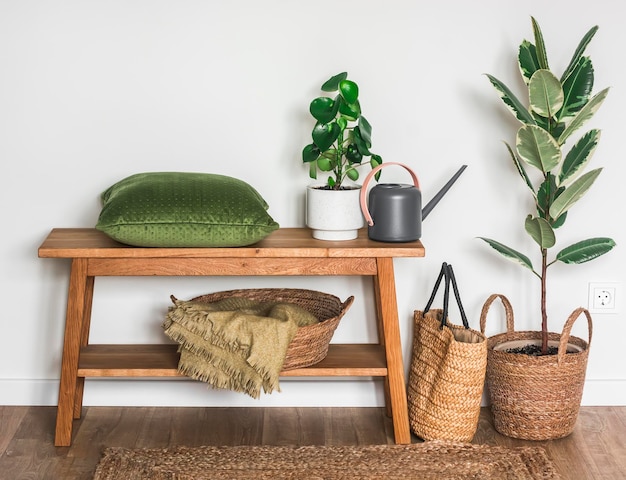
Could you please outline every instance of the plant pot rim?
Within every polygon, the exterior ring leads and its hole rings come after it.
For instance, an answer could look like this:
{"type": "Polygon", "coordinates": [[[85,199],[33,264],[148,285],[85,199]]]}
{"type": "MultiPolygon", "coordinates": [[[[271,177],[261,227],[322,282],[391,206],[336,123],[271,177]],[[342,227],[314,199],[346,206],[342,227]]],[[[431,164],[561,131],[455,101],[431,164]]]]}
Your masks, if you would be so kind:
{"type": "Polygon", "coordinates": [[[363,186],[356,184],[343,184],[337,189],[329,188],[328,184],[324,183],[317,183],[315,184],[311,184],[307,186],[307,188],[316,190],[334,192],[349,191],[360,190],[363,186]]]}
{"type": "MultiPolygon", "coordinates": [[[[541,339],[525,338],[520,338],[522,339],[505,340],[494,345],[492,349],[499,352],[509,353],[505,351],[512,348],[522,347],[528,345],[541,345],[541,339]]],[[[586,349],[577,343],[568,342],[566,353],[578,353],[582,352],[586,349]]],[[[559,347],[559,340],[548,340],[548,347],[559,347]]],[[[518,355],[518,353],[510,353],[514,355],[518,355]]],[[[573,339],[577,337],[569,337],[573,339]]]]}

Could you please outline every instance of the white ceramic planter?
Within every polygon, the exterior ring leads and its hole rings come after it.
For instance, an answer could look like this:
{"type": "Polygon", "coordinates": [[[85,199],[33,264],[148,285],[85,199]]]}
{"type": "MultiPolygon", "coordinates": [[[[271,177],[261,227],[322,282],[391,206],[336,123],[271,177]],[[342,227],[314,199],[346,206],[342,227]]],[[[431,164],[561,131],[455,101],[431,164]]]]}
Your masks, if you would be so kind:
{"type": "Polygon", "coordinates": [[[358,230],[364,226],[364,220],[359,201],[361,187],[357,186],[348,190],[327,190],[316,188],[321,185],[309,185],[306,192],[306,226],[311,228],[313,237],[317,239],[334,241],[355,239],[358,235],[358,230]]]}

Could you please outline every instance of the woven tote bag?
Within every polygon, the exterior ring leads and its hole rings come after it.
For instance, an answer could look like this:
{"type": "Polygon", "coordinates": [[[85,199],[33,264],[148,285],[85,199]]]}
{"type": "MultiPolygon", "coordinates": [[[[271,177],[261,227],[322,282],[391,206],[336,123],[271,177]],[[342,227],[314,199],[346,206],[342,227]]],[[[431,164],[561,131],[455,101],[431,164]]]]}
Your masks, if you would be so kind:
{"type": "Polygon", "coordinates": [[[414,312],[414,327],[412,351],[408,385],[408,404],[410,425],[413,432],[419,437],[426,440],[471,441],[477,428],[485,379],[487,360],[487,342],[483,334],[470,328],[464,311],[451,265],[444,262],[430,298],[424,310],[414,312]],[[463,326],[453,325],[448,318],[448,309],[450,285],[452,285],[461,316],[463,326]],[[443,309],[430,309],[443,279],[445,283],[443,309]]]}

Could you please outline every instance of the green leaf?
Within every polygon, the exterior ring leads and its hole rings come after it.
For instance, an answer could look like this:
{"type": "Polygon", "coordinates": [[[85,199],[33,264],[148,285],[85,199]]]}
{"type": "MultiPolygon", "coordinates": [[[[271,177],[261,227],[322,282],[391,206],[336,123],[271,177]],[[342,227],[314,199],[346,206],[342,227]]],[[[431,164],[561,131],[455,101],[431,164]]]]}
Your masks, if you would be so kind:
{"type": "Polygon", "coordinates": [[[553,118],[562,107],[564,100],[564,95],[560,81],[548,70],[539,69],[535,72],[528,83],[530,106],[531,110],[546,118],[553,118]]]}
{"type": "Polygon", "coordinates": [[[563,108],[558,113],[558,118],[561,119],[571,117],[577,113],[588,101],[592,91],[594,82],[594,73],[591,61],[588,57],[582,57],[571,73],[563,82],[564,100],[563,108]]]}
{"type": "Polygon", "coordinates": [[[615,243],[611,238],[593,238],[578,242],[560,251],[556,257],[557,260],[567,264],[578,264],[590,261],[608,252],[617,245],[615,243]]]}
{"type": "Polygon", "coordinates": [[[339,83],[347,78],[347,72],[343,72],[334,76],[329,79],[322,85],[321,89],[322,91],[331,92],[337,91],[339,88],[339,83]]]}
{"type": "Polygon", "coordinates": [[[594,129],[585,134],[572,148],[567,154],[564,160],[559,177],[559,184],[565,184],[570,180],[579,172],[583,170],[590,160],[596,148],[600,138],[600,130],[594,129]]]}
{"type": "Polygon", "coordinates": [[[317,159],[317,164],[318,168],[322,171],[327,172],[332,170],[332,161],[324,157],[321,157],[317,159]]]}
{"type": "Polygon", "coordinates": [[[309,163],[309,174],[310,178],[315,179],[317,178],[317,162],[315,161],[309,163]]]}
{"type": "Polygon", "coordinates": [[[526,256],[519,252],[501,243],[491,239],[483,237],[478,237],[487,243],[499,253],[508,259],[525,267],[529,269],[534,272],[531,260],[526,256]]]}
{"type": "Polygon", "coordinates": [[[539,25],[533,16],[531,19],[535,41],[536,52],[538,63],[541,69],[549,70],[549,68],[545,44],[541,30],[539,25]]]}
{"type": "Polygon", "coordinates": [[[341,131],[340,127],[334,122],[326,124],[320,123],[318,122],[313,129],[312,136],[314,142],[321,151],[327,150],[337,139],[341,131]]]}
{"type": "Polygon", "coordinates": [[[546,175],[537,192],[537,206],[539,210],[539,213],[542,218],[548,219],[549,215],[549,208],[554,200],[564,189],[564,187],[559,188],[556,183],[556,177],[551,173],[546,175]]]}
{"type": "Polygon", "coordinates": [[[548,249],[555,245],[556,241],[556,238],[553,230],[549,223],[544,219],[539,217],[532,217],[532,215],[528,215],[525,221],[525,230],[542,249],[548,249]]]}
{"type": "Polygon", "coordinates": [[[318,147],[313,143],[304,147],[302,154],[302,158],[304,163],[313,162],[319,157],[320,151],[318,147]]]}
{"type": "Polygon", "coordinates": [[[356,121],[361,114],[360,102],[358,100],[354,103],[351,104],[347,103],[342,96],[339,103],[339,112],[343,115],[348,119],[352,121],[356,121]]]}
{"type": "Polygon", "coordinates": [[[540,67],[537,58],[536,49],[534,45],[526,40],[524,40],[519,48],[518,59],[518,63],[520,71],[525,83],[527,84],[532,76],[540,67]]]}
{"type": "Polygon", "coordinates": [[[577,114],[571,121],[561,135],[558,140],[559,145],[562,145],[567,139],[573,133],[595,114],[608,94],[609,88],[606,88],[594,96],[577,114]]]}
{"type": "Polygon", "coordinates": [[[367,144],[364,140],[362,136],[362,131],[358,125],[353,131],[353,139],[359,152],[363,155],[367,156],[372,155],[367,144]]]}
{"type": "Polygon", "coordinates": [[[370,124],[365,117],[361,116],[359,119],[358,125],[361,137],[368,147],[371,147],[371,140],[372,128],[370,124]]]}
{"type": "Polygon", "coordinates": [[[319,122],[323,124],[329,123],[333,119],[334,119],[339,109],[339,103],[328,97],[318,97],[311,102],[309,110],[313,117],[319,122]]]}
{"type": "Polygon", "coordinates": [[[358,87],[355,82],[348,80],[343,80],[339,82],[339,87],[340,93],[345,100],[349,104],[353,104],[357,102],[359,91],[358,87]]]}
{"type": "Polygon", "coordinates": [[[346,175],[349,179],[353,181],[357,181],[359,177],[359,171],[354,168],[348,168],[346,171],[346,175]]]}
{"type": "MultiPolygon", "coordinates": [[[[381,156],[376,154],[372,154],[370,160],[370,167],[373,169],[382,164],[383,160],[381,156]]],[[[382,171],[382,169],[375,173],[375,180],[378,181],[381,175],[382,171]]]]}
{"type": "Polygon", "coordinates": [[[504,142],[515,165],[520,175],[524,180],[526,184],[533,193],[534,196],[534,188],[531,181],[519,159],[511,147],[507,142],[504,142]]]}
{"type": "Polygon", "coordinates": [[[491,83],[498,92],[500,97],[507,107],[521,123],[534,125],[536,123],[532,115],[527,109],[515,96],[510,90],[509,88],[496,78],[488,74],[487,76],[491,83]]]}
{"type": "Polygon", "coordinates": [[[562,83],[564,83],[564,80],[568,78],[578,63],[584,52],[584,51],[597,31],[599,27],[598,26],[594,26],[585,34],[579,43],[572,57],[568,66],[564,72],[561,79],[562,83]]]}
{"type": "Polygon", "coordinates": [[[363,156],[355,144],[349,144],[346,150],[345,155],[350,164],[360,164],[363,158],[363,156]]]}
{"type": "Polygon", "coordinates": [[[519,155],[526,163],[539,169],[545,174],[554,168],[560,163],[562,156],[561,150],[558,144],[550,134],[540,127],[535,125],[524,125],[518,131],[516,141],[516,148],[519,155]]]}
{"type": "Polygon", "coordinates": [[[550,217],[556,218],[566,211],[584,195],[595,181],[601,172],[602,168],[598,168],[582,175],[569,186],[562,191],[555,199],[550,208],[549,213],[550,217]]]}

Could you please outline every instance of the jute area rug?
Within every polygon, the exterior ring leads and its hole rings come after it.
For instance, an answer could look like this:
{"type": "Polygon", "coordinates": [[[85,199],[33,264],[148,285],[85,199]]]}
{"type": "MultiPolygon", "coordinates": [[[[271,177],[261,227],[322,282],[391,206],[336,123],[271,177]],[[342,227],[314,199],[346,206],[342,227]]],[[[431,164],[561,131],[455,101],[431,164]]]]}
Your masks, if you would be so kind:
{"type": "Polygon", "coordinates": [[[190,447],[176,447],[165,449],[141,449],[107,448],[96,470],[94,480],[186,480],[225,479],[262,480],[266,479],[339,480],[405,480],[409,479],[432,480],[509,480],[561,479],[542,447],[524,447],[512,448],[432,441],[407,445],[339,446],[313,446],[291,447],[280,446],[190,447]]]}

